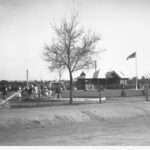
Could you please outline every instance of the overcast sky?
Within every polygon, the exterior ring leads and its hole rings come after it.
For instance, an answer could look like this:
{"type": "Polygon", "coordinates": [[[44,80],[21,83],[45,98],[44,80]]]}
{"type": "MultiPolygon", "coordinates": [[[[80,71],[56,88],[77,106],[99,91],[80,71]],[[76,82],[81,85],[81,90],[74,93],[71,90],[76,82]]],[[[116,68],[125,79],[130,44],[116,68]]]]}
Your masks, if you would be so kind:
{"type": "MultiPolygon", "coordinates": [[[[26,70],[29,69],[29,78],[32,80],[48,80],[57,79],[57,74],[48,72],[47,64],[41,59],[41,52],[45,43],[50,43],[54,34],[50,25],[50,20],[54,19],[58,25],[60,17],[69,16],[73,10],[77,10],[79,13],[79,20],[81,25],[90,30],[99,34],[102,38],[97,47],[107,49],[107,50],[100,55],[97,61],[97,68],[100,68],[100,75],[104,75],[107,71],[114,70],[125,73],[125,77],[131,77],[135,76],[135,59],[126,60],[127,56],[137,51],[138,73],[138,77],[145,75],[150,75],[150,0],[0,0],[0,80],[26,80],[26,70]]],[[[88,77],[92,77],[94,69],[86,71],[88,77]]],[[[63,79],[68,79],[68,72],[66,71],[63,75],[63,79]]],[[[82,70],[72,76],[77,77],[82,71],[82,70]]]]}

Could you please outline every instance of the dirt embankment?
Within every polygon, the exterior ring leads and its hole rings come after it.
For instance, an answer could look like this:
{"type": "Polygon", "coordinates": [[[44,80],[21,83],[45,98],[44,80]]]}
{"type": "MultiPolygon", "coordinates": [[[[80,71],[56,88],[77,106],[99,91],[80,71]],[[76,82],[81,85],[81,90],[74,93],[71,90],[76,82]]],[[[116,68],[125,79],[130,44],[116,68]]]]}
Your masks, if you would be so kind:
{"type": "Polygon", "coordinates": [[[101,104],[84,104],[76,105],[56,106],[36,108],[9,109],[0,109],[0,145],[50,145],[64,145],[116,145],[150,145],[150,126],[149,128],[150,120],[150,102],[146,101],[142,98],[126,98],[116,99],[116,98],[101,104]]]}
{"type": "Polygon", "coordinates": [[[145,101],[141,99],[142,100],[134,103],[132,102],[118,102],[120,101],[98,104],[88,104],[68,106],[54,106],[50,107],[34,108],[11,109],[0,109],[0,129],[7,128],[7,129],[12,128],[16,129],[23,128],[30,128],[52,126],[64,126],[74,124],[89,122],[101,122],[110,120],[121,119],[123,120],[127,118],[134,118],[139,116],[143,116],[150,113],[150,106],[147,104],[150,102],[145,102],[145,101]]]}

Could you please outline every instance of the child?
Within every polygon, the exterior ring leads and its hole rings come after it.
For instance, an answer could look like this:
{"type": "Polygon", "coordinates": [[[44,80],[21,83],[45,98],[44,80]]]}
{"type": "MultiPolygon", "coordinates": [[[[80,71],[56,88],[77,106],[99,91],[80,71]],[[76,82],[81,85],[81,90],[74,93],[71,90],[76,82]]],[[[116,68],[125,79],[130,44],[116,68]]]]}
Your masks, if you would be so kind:
{"type": "Polygon", "coordinates": [[[5,100],[7,95],[7,92],[8,90],[6,85],[4,85],[2,89],[3,100],[5,100]]]}
{"type": "Polygon", "coordinates": [[[55,90],[55,98],[56,98],[60,99],[61,97],[61,91],[60,86],[57,86],[55,90]]]}
{"type": "Polygon", "coordinates": [[[21,93],[21,88],[19,86],[19,90],[17,96],[17,97],[19,101],[20,103],[21,101],[22,96],[21,93]]]}
{"type": "Polygon", "coordinates": [[[39,94],[38,88],[35,83],[34,85],[33,90],[33,94],[35,101],[38,97],[38,92],[39,94]]]}

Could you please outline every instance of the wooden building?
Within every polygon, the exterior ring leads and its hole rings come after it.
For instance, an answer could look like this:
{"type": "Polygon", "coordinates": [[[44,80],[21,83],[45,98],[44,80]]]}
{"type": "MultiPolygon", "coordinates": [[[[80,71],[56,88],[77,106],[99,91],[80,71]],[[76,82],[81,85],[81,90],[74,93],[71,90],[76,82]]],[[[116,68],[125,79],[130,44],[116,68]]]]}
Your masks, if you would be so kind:
{"type": "Polygon", "coordinates": [[[78,90],[98,90],[100,86],[106,89],[118,89],[122,88],[127,85],[128,78],[123,78],[118,74],[114,71],[111,71],[106,73],[105,78],[86,78],[86,75],[83,71],[81,74],[77,79],[75,84],[78,90]]]}

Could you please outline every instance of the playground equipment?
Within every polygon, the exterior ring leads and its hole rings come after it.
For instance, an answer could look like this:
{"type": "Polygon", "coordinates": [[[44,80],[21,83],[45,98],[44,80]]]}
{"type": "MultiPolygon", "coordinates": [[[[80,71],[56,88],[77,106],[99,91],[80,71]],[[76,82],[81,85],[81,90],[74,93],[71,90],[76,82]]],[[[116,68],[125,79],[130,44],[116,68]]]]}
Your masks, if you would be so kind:
{"type": "Polygon", "coordinates": [[[63,81],[57,81],[59,82],[53,81],[51,81],[49,85],[50,88],[52,89],[56,89],[56,87],[62,87],[66,92],[66,88],[65,85],[63,81]]]}
{"type": "Polygon", "coordinates": [[[5,104],[14,97],[16,96],[24,90],[26,88],[21,89],[23,90],[19,90],[8,97],[4,100],[0,99],[0,106],[4,105],[5,104]]]}

